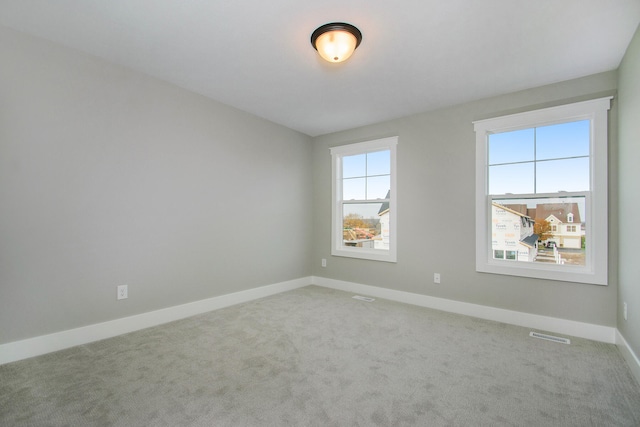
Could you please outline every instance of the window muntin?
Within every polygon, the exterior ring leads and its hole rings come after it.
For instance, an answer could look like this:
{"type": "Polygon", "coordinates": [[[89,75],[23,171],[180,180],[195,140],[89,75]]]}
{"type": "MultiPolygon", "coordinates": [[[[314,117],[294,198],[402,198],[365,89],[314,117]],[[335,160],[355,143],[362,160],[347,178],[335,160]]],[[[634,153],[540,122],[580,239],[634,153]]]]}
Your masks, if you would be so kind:
{"type": "Polygon", "coordinates": [[[476,270],[484,272],[600,284],[607,284],[607,114],[611,98],[600,99],[474,122],[477,140],[476,199],[476,270]],[[495,238],[495,206],[506,205],[507,216],[532,222],[539,205],[554,207],[553,203],[563,203],[574,208],[567,216],[567,209],[545,218],[548,222],[547,230],[555,234],[539,241],[523,227],[515,227],[503,241],[495,238]],[[496,256],[496,251],[509,249],[507,244],[517,246],[516,263],[496,256]],[[547,248],[553,248],[553,263],[537,262],[547,248]],[[582,252],[577,261],[562,257],[563,252],[582,252]],[[570,236],[565,223],[578,224],[570,236]]]}
{"type": "Polygon", "coordinates": [[[545,193],[563,191],[589,191],[589,166],[590,120],[580,120],[546,126],[534,127],[522,130],[488,134],[489,178],[489,194],[511,194],[545,193]]]}
{"type": "Polygon", "coordinates": [[[396,220],[395,171],[395,156],[397,137],[393,137],[350,145],[331,148],[333,176],[332,255],[352,257],[391,262],[396,262],[396,239],[395,224],[396,220]]]}

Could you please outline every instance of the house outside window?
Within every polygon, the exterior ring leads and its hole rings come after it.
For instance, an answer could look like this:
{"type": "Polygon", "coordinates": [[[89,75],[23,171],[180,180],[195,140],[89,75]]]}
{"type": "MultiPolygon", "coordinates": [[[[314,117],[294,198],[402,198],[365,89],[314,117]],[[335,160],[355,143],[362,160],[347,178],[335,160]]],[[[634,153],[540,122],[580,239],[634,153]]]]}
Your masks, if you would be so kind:
{"type": "Polygon", "coordinates": [[[476,270],[482,272],[607,285],[607,131],[608,113],[612,97],[598,99],[473,122],[476,134],[476,270]],[[533,224],[533,232],[525,232],[528,224],[533,224]],[[520,217],[521,225],[517,225],[516,217],[520,217]]]}
{"type": "Polygon", "coordinates": [[[533,261],[536,254],[537,246],[537,237],[532,230],[533,219],[522,212],[521,206],[505,206],[497,203],[493,203],[492,208],[492,247],[495,259],[505,259],[512,260],[533,261]]]}
{"type": "Polygon", "coordinates": [[[396,219],[397,215],[396,192],[396,156],[397,136],[331,148],[332,162],[332,255],[390,262],[396,262],[397,244],[396,219]]]}

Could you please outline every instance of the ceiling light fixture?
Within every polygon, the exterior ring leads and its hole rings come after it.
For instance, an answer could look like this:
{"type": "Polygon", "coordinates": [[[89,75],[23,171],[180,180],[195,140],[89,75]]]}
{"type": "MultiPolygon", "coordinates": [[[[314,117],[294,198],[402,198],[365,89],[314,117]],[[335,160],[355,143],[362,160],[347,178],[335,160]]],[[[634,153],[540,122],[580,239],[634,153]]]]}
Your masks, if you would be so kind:
{"type": "Polygon", "coordinates": [[[330,62],[335,63],[342,62],[349,58],[359,45],[362,39],[362,34],[356,27],[350,24],[337,22],[335,23],[329,23],[321,26],[314,31],[311,36],[311,44],[318,52],[321,57],[330,62]]]}

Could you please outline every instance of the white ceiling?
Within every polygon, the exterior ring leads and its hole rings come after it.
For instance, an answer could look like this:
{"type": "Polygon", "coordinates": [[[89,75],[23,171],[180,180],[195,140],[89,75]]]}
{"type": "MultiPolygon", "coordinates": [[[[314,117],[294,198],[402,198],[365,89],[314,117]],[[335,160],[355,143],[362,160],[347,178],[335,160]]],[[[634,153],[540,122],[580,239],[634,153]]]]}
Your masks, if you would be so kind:
{"type": "Polygon", "coordinates": [[[640,0],[405,0],[396,2],[377,0],[323,0],[318,2],[295,0],[55,0],[0,0],[0,24],[53,41],[140,71],[312,136],[343,130],[468,101],[597,73],[617,68],[640,20],[640,0]],[[363,42],[348,62],[336,65],[322,61],[308,41],[315,27],[337,20],[355,24],[363,33],[363,42]]]}

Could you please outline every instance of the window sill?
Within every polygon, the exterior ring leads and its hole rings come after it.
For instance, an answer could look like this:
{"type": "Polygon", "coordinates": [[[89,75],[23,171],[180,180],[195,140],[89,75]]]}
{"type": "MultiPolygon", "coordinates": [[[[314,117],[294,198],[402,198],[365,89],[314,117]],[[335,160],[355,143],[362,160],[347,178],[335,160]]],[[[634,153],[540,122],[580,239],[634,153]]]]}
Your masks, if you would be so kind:
{"type": "Polygon", "coordinates": [[[355,249],[351,250],[346,248],[342,249],[333,249],[331,253],[332,256],[336,256],[352,258],[356,258],[366,260],[378,261],[396,263],[397,261],[395,253],[391,253],[390,251],[374,250],[364,250],[360,248],[355,249]]]}
{"type": "Polygon", "coordinates": [[[599,285],[604,286],[608,285],[608,279],[605,273],[599,275],[588,271],[585,267],[575,266],[575,267],[563,265],[553,266],[530,263],[526,263],[518,261],[504,261],[490,260],[492,261],[476,263],[476,271],[482,273],[487,273],[550,280],[599,285]]]}

